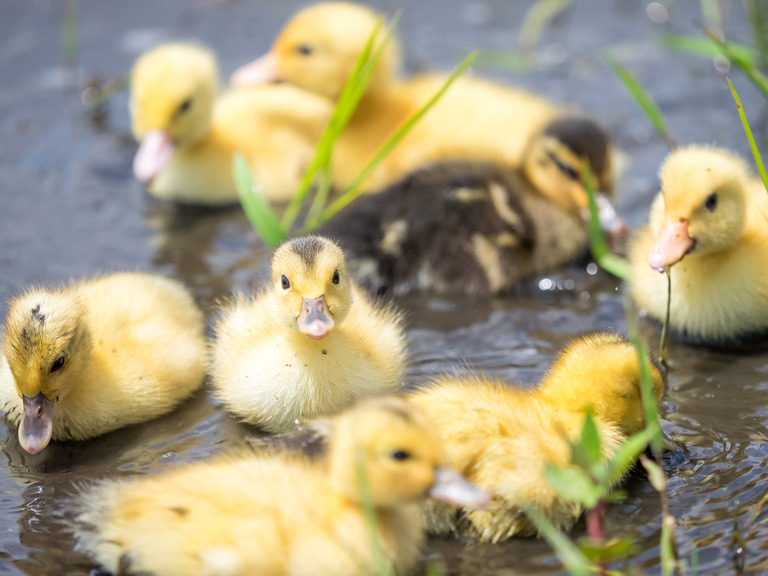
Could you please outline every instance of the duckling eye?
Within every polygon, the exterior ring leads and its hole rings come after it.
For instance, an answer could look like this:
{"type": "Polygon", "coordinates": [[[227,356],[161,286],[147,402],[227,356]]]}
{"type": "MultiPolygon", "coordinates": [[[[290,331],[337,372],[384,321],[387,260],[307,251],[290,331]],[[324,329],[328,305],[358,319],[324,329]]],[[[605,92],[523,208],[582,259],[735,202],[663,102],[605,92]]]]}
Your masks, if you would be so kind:
{"type": "Polygon", "coordinates": [[[66,358],[63,355],[58,357],[57,358],[51,366],[50,371],[50,373],[54,373],[58,371],[64,367],[65,362],[66,358]]]}
{"type": "Polygon", "coordinates": [[[312,47],[307,45],[298,45],[296,49],[297,52],[302,55],[311,55],[313,51],[312,47]]]}
{"type": "Polygon", "coordinates": [[[282,288],[286,290],[290,288],[291,284],[288,278],[284,275],[282,275],[281,280],[281,284],[282,288]]]}
{"type": "Polygon", "coordinates": [[[404,461],[410,458],[412,456],[407,451],[401,450],[396,450],[391,453],[391,456],[394,460],[399,461],[404,461]]]}
{"type": "Polygon", "coordinates": [[[704,205],[706,209],[710,211],[711,213],[716,208],[717,204],[717,194],[715,193],[711,193],[707,198],[704,205]]]}
{"type": "Polygon", "coordinates": [[[178,107],[178,112],[179,114],[183,114],[187,112],[191,107],[192,103],[192,98],[188,98],[182,102],[178,107]]]}
{"type": "Polygon", "coordinates": [[[340,276],[338,270],[335,270],[332,279],[332,283],[336,285],[338,285],[340,282],[340,276]]]}
{"type": "Polygon", "coordinates": [[[561,161],[555,154],[551,152],[546,152],[550,159],[565,176],[572,180],[578,181],[580,178],[579,172],[571,166],[561,161]]]}

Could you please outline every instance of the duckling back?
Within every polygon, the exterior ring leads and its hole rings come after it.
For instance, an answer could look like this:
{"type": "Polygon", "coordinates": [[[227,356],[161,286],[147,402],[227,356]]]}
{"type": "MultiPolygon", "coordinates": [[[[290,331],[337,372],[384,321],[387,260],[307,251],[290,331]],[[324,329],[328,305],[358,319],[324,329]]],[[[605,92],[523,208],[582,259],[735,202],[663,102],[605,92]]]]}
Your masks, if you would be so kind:
{"type": "Polygon", "coordinates": [[[34,288],[11,302],[6,323],[4,349],[12,377],[7,383],[2,377],[0,391],[7,416],[12,423],[19,423],[22,446],[34,453],[44,448],[49,438],[57,440],[82,440],[130,424],[150,419],[171,410],[201,385],[208,365],[202,314],[185,288],[173,280],[137,273],[117,273],[55,290],[34,288]],[[24,438],[31,427],[48,436],[40,441],[24,438]]]}
{"type": "Polygon", "coordinates": [[[406,293],[412,290],[428,290],[443,293],[493,294],[507,292],[522,280],[573,260],[587,249],[587,232],[581,218],[534,192],[519,174],[494,165],[455,162],[435,165],[416,172],[377,194],[360,197],[348,208],[321,227],[321,232],[337,240],[348,254],[350,272],[361,285],[378,292],[406,293]]]}
{"type": "Polygon", "coordinates": [[[328,239],[316,235],[289,240],[277,250],[273,258],[271,284],[263,294],[250,298],[238,297],[225,306],[216,328],[212,373],[215,392],[230,410],[247,421],[274,432],[289,429],[297,420],[336,413],[360,397],[399,389],[402,384],[405,356],[405,345],[400,316],[393,307],[370,302],[366,295],[355,286],[347,272],[344,255],[340,248],[328,239]]]}

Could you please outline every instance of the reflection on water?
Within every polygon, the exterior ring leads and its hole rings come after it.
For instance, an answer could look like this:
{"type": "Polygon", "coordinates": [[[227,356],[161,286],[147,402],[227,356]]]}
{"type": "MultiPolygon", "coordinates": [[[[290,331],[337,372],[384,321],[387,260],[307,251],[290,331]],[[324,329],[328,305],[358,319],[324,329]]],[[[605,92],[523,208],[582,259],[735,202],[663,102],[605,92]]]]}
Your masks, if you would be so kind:
{"type": "MultiPolygon", "coordinates": [[[[0,313],[5,314],[7,298],[31,282],[57,282],[116,269],[147,269],[185,282],[208,312],[232,290],[247,291],[263,282],[270,252],[253,234],[239,209],[200,213],[156,203],[143,194],[129,171],[135,147],[129,136],[125,93],[109,102],[107,122],[94,127],[80,109],[79,94],[42,84],[56,68],[61,7],[55,0],[6,2],[0,32],[0,313]]],[[[768,526],[752,519],[767,491],[768,352],[757,347],[747,354],[671,344],[669,388],[662,407],[664,432],[680,447],[665,455],[670,503],[678,522],[680,553],[689,560],[695,552],[700,574],[731,574],[738,562],[750,573],[768,571],[768,526]],[[746,543],[745,552],[734,559],[733,519],[746,543]]],[[[678,141],[715,142],[748,153],[727,89],[708,61],[662,51],[654,41],[662,31],[697,35],[698,3],[672,3],[664,23],[655,25],[646,15],[645,3],[582,1],[542,39],[543,68],[525,73],[495,72],[559,100],[569,99],[601,119],[630,158],[618,208],[631,224],[643,222],[657,185],[656,170],[667,150],[649,134],[647,121],[595,54],[598,49],[612,45],[658,100],[678,141]]],[[[102,479],[155,473],[223,451],[239,450],[255,431],[234,421],[203,390],[171,415],[81,443],[54,443],[36,457],[20,451],[15,432],[0,425],[0,574],[87,575],[91,564],[72,551],[71,519],[75,495],[83,485],[102,479]]],[[[580,263],[524,286],[513,297],[489,299],[437,298],[417,294],[397,301],[408,312],[411,360],[407,383],[415,386],[442,370],[479,369],[527,387],[539,381],[559,348],[575,334],[593,329],[626,329],[620,284],[580,263]]],[[[219,49],[224,74],[266,49],[276,29],[302,1],[233,3],[138,0],[132,3],[80,1],[80,70],[83,76],[115,77],[125,72],[138,51],[157,39],[196,38],[219,49]]],[[[510,51],[526,3],[453,2],[447,11],[444,0],[376,3],[405,9],[400,27],[412,61],[449,68],[468,46],[510,51]]],[[[543,540],[521,539],[495,546],[451,539],[431,541],[426,554],[442,559],[452,575],[553,574],[560,566],[543,540]]],[[[659,574],[660,500],[639,469],[627,481],[627,500],[611,508],[606,523],[609,534],[632,536],[639,548],[635,563],[659,574]]],[[[730,4],[728,31],[736,40],[750,37],[740,2],[730,4]]],[[[734,74],[747,111],[760,109],[760,100],[751,87],[734,74]]],[[[644,323],[643,330],[655,347],[658,328],[644,323]]],[[[575,536],[584,535],[583,523],[576,525],[575,536]]]]}

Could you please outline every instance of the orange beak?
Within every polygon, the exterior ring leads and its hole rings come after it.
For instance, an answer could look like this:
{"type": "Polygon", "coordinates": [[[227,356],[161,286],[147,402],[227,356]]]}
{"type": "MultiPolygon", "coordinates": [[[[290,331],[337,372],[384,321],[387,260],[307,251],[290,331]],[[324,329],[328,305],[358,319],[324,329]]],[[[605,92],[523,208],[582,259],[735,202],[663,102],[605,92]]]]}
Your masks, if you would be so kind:
{"type": "Polygon", "coordinates": [[[259,85],[274,83],[280,80],[278,68],[278,59],[271,51],[256,60],[237,69],[230,77],[230,86],[239,87],[259,85]]]}
{"type": "Polygon", "coordinates": [[[695,241],[689,236],[687,219],[676,222],[668,222],[655,242],[649,249],[648,254],[648,262],[651,267],[660,272],[663,272],[665,268],[678,262],[694,247],[695,241]]]}

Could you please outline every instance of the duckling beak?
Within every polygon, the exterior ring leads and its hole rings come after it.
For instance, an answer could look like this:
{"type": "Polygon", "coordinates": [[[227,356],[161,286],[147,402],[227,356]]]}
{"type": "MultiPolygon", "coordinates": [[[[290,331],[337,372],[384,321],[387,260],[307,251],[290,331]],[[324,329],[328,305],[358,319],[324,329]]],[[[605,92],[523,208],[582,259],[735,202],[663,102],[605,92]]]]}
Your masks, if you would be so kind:
{"type": "Polygon", "coordinates": [[[47,399],[41,392],[33,398],[22,396],[23,402],[23,414],[19,426],[18,435],[20,444],[24,450],[31,454],[37,454],[45,448],[51,439],[53,422],[54,402],[47,399]]]}
{"type": "Polygon", "coordinates": [[[310,338],[315,340],[319,340],[327,336],[334,327],[334,322],[329,312],[324,296],[312,299],[303,298],[301,313],[299,315],[297,319],[299,330],[310,338]]]}
{"type": "Polygon", "coordinates": [[[431,498],[460,507],[465,507],[473,509],[483,509],[491,502],[488,493],[484,490],[471,483],[453,468],[441,467],[436,470],[434,483],[428,494],[431,498]]]}
{"type": "Polygon", "coordinates": [[[688,224],[687,220],[681,220],[676,222],[668,222],[664,227],[654,244],[649,248],[648,255],[648,262],[651,267],[659,272],[663,272],[666,267],[674,264],[681,260],[694,246],[695,242],[690,236],[688,230],[688,224]]]}
{"type": "Polygon", "coordinates": [[[230,77],[230,85],[234,87],[239,87],[259,85],[278,82],[280,80],[278,68],[278,59],[273,53],[269,52],[256,60],[237,69],[230,77]]]}
{"type": "Polygon", "coordinates": [[[628,227],[626,223],[617,213],[608,197],[601,193],[596,194],[596,201],[598,208],[598,218],[602,229],[609,239],[614,240],[625,237],[628,232],[628,227]]]}
{"type": "Polygon", "coordinates": [[[161,130],[153,130],[144,134],[140,143],[139,148],[134,158],[133,167],[133,171],[136,178],[143,184],[148,184],[167,166],[171,159],[174,151],[174,146],[172,140],[166,132],[161,130]]]}

